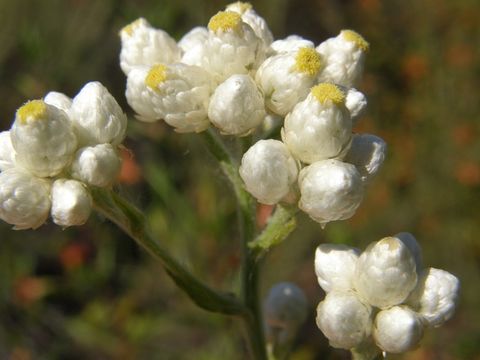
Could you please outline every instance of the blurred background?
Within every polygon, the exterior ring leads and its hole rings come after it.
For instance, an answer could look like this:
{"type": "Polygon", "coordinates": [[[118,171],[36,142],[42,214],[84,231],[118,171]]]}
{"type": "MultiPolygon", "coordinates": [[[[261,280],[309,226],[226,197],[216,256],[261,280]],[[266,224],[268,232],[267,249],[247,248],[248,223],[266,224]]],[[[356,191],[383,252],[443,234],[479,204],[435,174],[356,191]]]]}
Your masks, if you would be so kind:
{"type": "MultiPolygon", "coordinates": [[[[480,103],[479,99],[480,69],[480,3],[476,0],[295,0],[269,0],[252,2],[258,13],[267,19],[276,38],[297,34],[313,40],[316,44],[348,27],[359,32],[371,43],[361,89],[367,96],[370,107],[354,131],[374,133],[384,138],[389,145],[387,159],[355,217],[347,221],[329,224],[324,230],[302,215],[297,230],[267,257],[263,268],[262,293],[279,281],[293,281],[305,291],[311,312],[295,343],[292,359],[348,359],[348,353],[330,348],[314,321],[316,306],[323,296],[313,272],[314,248],[321,242],[345,243],[363,248],[370,242],[401,231],[413,232],[423,248],[425,265],[452,271],[462,282],[461,299],[455,316],[441,328],[428,331],[418,350],[390,359],[480,359],[480,103]]],[[[16,109],[28,99],[40,98],[53,89],[74,96],[87,81],[100,80],[114,95],[131,118],[126,146],[120,191],[147,213],[156,236],[181,259],[212,286],[226,290],[235,288],[240,257],[233,197],[197,135],[179,135],[163,124],[144,125],[135,121],[124,97],[125,79],[118,65],[119,29],[141,16],[178,39],[194,26],[203,25],[229,2],[189,0],[52,0],[46,1],[0,0],[0,130],[9,129],[16,109]]],[[[239,321],[198,310],[181,291],[177,290],[159,265],[101,216],[92,216],[86,226],[64,230],[49,223],[34,231],[13,232],[8,224],[0,222],[0,359],[246,359],[239,321]]]]}

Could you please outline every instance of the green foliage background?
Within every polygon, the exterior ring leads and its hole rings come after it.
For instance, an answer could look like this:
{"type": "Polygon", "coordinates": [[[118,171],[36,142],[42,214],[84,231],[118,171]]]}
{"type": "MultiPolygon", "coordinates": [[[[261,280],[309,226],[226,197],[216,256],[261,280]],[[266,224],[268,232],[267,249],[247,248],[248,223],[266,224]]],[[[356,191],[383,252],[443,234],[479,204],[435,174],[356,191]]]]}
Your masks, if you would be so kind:
{"type": "MultiPolygon", "coordinates": [[[[388,0],[268,0],[252,2],[259,13],[267,19],[277,39],[293,33],[312,39],[316,44],[348,27],[364,35],[372,45],[361,87],[369,99],[369,109],[355,131],[376,133],[386,139],[389,147],[386,163],[372,184],[358,213],[349,221],[329,224],[325,230],[303,216],[297,229],[287,241],[269,254],[263,270],[262,292],[278,281],[294,281],[307,293],[311,313],[297,340],[292,359],[348,359],[348,353],[331,349],[314,323],[315,306],[323,297],[313,273],[313,252],[318,242],[338,242],[363,247],[368,243],[401,231],[413,232],[423,247],[425,264],[452,272],[462,280],[462,291],[457,313],[444,327],[427,332],[419,350],[391,359],[480,359],[480,145],[479,98],[480,70],[480,3],[475,0],[388,0]]],[[[176,289],[158,264],[104,219],[93,215],[86,226],[64,230],[49,223],[36,231],[13,232],[7,224],[0,222],[0,359],[241,359],[246,357],[238,321],[205,312],[194,307],[182,292],[176,289]]],[[[106,85],[129,114],[133,115],[124,98],[125,79],[118,66],[119,40],[117,33],[124,25],[141,16],[178,39],[193,26],[205,25],[210,17],[227,4],[221,1],[168,0],[50,0],[46,1],[0,0],[0,87],[1,131],[9,128],[16,109],[27,100],[42,97],[52,89],[74,96],[86,81],[98,80],[106,85]]],[[[163,124],[145,125],[132,120],[126,145],[132,151],[129,161],[139,165],[140,174],[121,185],[121,192],[146,211],[156,235],[202,278],[218,288],[236,290],[239,255],[234,201],[220,173],[196,136],[176,134],[163,124]]]]}

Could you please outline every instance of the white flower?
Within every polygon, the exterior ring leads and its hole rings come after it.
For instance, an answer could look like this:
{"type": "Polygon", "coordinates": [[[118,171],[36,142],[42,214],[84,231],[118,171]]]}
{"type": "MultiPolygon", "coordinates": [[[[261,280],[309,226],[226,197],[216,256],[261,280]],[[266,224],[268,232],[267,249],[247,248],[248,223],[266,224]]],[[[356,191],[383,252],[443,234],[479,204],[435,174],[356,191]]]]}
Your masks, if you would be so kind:
{"type": "Polygon", "coordinates": [[[36,229],[44,223],[48,216],[51,204],[50,199],[50,195],[51,181],[36,177],[24,170],[16,168],[10,168],[0,173],[0,218],[6,222],[13,225],[15,230],[30,229],[28,228],[36,229]]]}
{"type": "Polygon", "coordinates": [[[324,300],[320,302],[317,308],[317,316],[316,321],[317,325],[323,333],[330,341],[330,345],[336,348],[349,349],[356,347],[368,338],[371,332],[372,316],[372,312],[370,306],[361,302],[355,294],[351,292],[332,291],[328,293],[324,300]]]}
{"type": "Polygon", "coordinates": [[[354,166],[337,160],[324,160],[315,163],[302,169],[299,175],[299,185],[301,196],[298,206],[312,218],[323,226],[330,221],[349,219],[355,212],[362,200],[363,196],[363,186],[360,175],[354,166]]]}
{"type": "Polygon", "coordinates": [[[298,170],[297,163],[290,154],[285,146],[281,141],[269,139],[270,140],[261,140],[254,144],[243,156],[241,165],[239,171],[241,177],[245,184],[246,190],[250,193],[260,202],[266,204],[276,204],[288,195],[292,190],[293,185],[297,178],[298,170]]]}
{"type": "Polygon", "coordinates": [[[119,144],[124,140],[127,123],[127,118],[115,99],[101,83],[97,82],[88,82],[74,98],[72,104],[69,114],[73,122],[79,137],[79,141],[81,146],[105,143],[119,144]]]}
{"type": "Polygon", "coordinates": [[[120,31],[120,35],[122,44],[120,56],[120,65],[126,76],[135,67],[144,65],[151,66],[157,63],[172,63],[180,60],[181,50],[177,45],[174,39],[169,36],[165,31],[153,28],[146,19],[140,18],[125,27],[120,31]]]}
{"type": "Polygon", "coordinates": [[[391,353],[403,353],[415,347],[423,336],[423,325],[418,315],[406,306],[396,306],[379,312],[376,316],[373,329],[373,337],[378,346],[384,351],[391,353]]]}
{"type": "Polygon", "coordinates": [[[368,134],[357,134],[353,135],[350,148],[344,159],[344,161],[352,164],[356,166],[364,181],[369,181],[376,174],[383,163],[385,158],[386,148],[386,143],[380,138],[374,135],[368,134]]]}
{"type": "Polygon", "coordinates": [[[199,67],[179,63],[168,65],[157,64],[151,68],[137,68],[128,75],[126,95],[128,103],[137,112],[139,120],[148,121],[154,121],[162,118],[178,132],[200,132],[206,129],[210,123],[207,115],[209,99],[212,91],[212,80],[208,73],[199,67]]]}
{"type": "Polygon", "coordinates": [[[52,105],[64,111],[68,114],[72,104],[72,99],[63,93],[51,91],[43,99],[45,103],[52,105]]]}
{"type": "Polygon", "coordinates": [[[364,94],[354,88],[346,89],[346,97],[345,104],[350,113],[351,118],[354,126],[360,116],[361,117],[365,111],[367,106],[367,100],[364,94]]]}
{"type": "Polygon", "coordinates": [[[10,134],[10,131],[2,131],[0,134],[0,172],[15,166],[15,151],[12,145],[10,134]]]}
{"type": "Polygon", "coordinates": [[[352,135],[351,130],[352,124],[349,113],[345,105],[345,95],[340,88],[332,84],[324,84],[313,87],[305,100],[297,104],[287,116],[282,131],[282,139],[295,157],[305,163],[309,164],[317,161],[331,158],[342,159],[345,155],[349,148],[352,135]]]}
{"type": "Polygon", "coordinates": [[[316,49],[322,56],[325,62],[325,66],[319,75],[319,82],[330,82],[349,87],[355,86],[360,78],[363,68],[365,53],[368,49],[369,45],[361,35],[351,30],[342,30],[338,36],[328,39],[320,44],[316,49]]]}
{"type": "Polygon", "coordinates": [[[100,187],[105,187],[111,185],[117,177],[121,168],[121,158],[111,144],[100,144],[95,146],[82,148],[77,151],[75,158],[71,166],[71,173],[72,177],[88,184],[100,187]]]}
{"type": "Polygon", "coordinates": [[[77,141],[70,121],[64,111],[41,100],[35,100],[28,102],[17,110],[15,120],[10,131],[11,142],[16,152],[16,164],[28,170],[33,174],[40,177],[46,177],[58,175],[70,162],[77,147],[77,141]]]}
{"type": "Polygon", "coordinates": [[[230,11],[235,12],[241,15],[242,21],[251,26],[258,38],[260,38],[264,43],[267,48],[271,44],[273,40],[273,36],[264,18],[260,17],[255,11],[250,3],[239,1],[228,5],[227,4],[226,11],[230,11]]]}
{"type": "Polygon", "coordinates": [[[91,212],[91,198],[89,193],[83,183],[75,180],[59,179],[54,181],[51,192],[51,202],[52,200],[51,214],[53,221],[58,225],[65,227],[77,225],[83,225],[88,219],[91,212]]]}
{"type": "Polygon", "coordinates": [[[183,54],[180,62],[190,65],[194,65],[201,66],[203,60],[205,45],[209,35],[208,29],[205,27],[195,27],[181,38],[178,45],[182,50],[183,54]]]}
{"type": "Polygon", "coordinates": [[[238,13],[230,11],[226,11],[218,13],[210,19],[208,26],[209,30],[209,36],[205,44],[204,55],[202,64],[205,69],[213,74],[217,82],[221,82],[233,74],[247,74],[256,70],[265,57],[265,47],[262,40],[256,36],[252,28],[244,22],[238,13]]]}
{"type": "Polygon", "coordinates": [[[371,244],[361,255],[358,260],[357,264],[355,280],[355,289],[364,300],[373,306],[384,309],[402,303],[416,286],[417,282],[416,264],[412,254],[407,246],[400,240],[394,237],[387,237],[379,241],[371,244]]]}
{"type": "Polygon", "coordinates": [[[293,109],[294,106],[308,95],[310,89],[314,84],[318,73],[321,68],[322,64],[320,56],[315,49],[307,47],[303,47],[294,52],[283,53],[267,58],[260,66],[256,74],[256,81],[264,92],[266,99],[266,106],[273,112],[279,115],[284,116],[293,109]]]}
{"type": "Polygon", "coordinates": [[[291,35],[283,39],[277,40],[270,44],[270,50],[273,54],[271,55],[288,52],[295,52],[302,48],[313,48],[315,47],[313,42],[309,40],[303,38],[297,35],[291,35]]]}
{"type": "Polygon", "coordinates": [[[353,279],[355,274],[356,264],[358,259],[359,253],[357,249],[341,244],[322,244],[317,247],[315,254],[315,271],[319,284],[325,292],[329,292],[333,290],[349,290],[353,289],[353,279]]]}
{"type": "Polygon", "coordinates": [[[436,327],[441,325],[453,315],[458,298],[459,286],[460,288],[459,280],[453,275],[443,270],[433,268],[429,268],[424,271],[418,281],[418,285],[411,295],[408,301],[419,313],[428,326],[436,327]]]}
{"type": "Polygon", "coordinates": [[[210,100],[208,111],[208,116],[211,122],[225,134],[232,135],[241,135],[246,134],[261,124],[266,115],[263,95],[258,88],[256,84],[249,75],[233,75],[217,87],[213,95],[210,100]]]}

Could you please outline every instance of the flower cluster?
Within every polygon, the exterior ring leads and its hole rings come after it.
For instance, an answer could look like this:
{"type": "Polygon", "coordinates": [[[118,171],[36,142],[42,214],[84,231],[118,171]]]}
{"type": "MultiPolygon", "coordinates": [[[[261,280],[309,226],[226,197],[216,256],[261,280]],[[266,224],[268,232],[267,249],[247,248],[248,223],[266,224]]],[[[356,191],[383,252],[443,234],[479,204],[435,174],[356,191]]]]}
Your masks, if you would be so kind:
{"type": "Polygon", "coordinates": [[[72,99],[62,93],[50,92],[43,99],[30,101],[18,109],[11,130],[0,132],[0,218],[13,225],[15,229],[35,229],[42,225],[50,214],[55,223],[64,227],[85,224],[90,214],[92,205],[88,185],[106,187],[112,184],[120,171],[121,159],[118,153],[118,148],[125,136],[127,118],[114,98],[103,85],[97,82],[90,82],[72,99]]]}
{"type": "Polygon", "coordinates": [[[248,3],[237,2],[229,5],[210,19],[207,27],[196,27],[185,35],[178,43],[164,31],[153,27],[143,18],[139,19],[122,29],[120,33],[122,43],[120,65],[127,77],[126,99],[141,121],[153,121],[162,119],[180,133],[204,131],[212,125],[225,135],[243,136],[271,125],[282,126],[282,140],[267,139],[258,131],[259,140],[245,153],[239,169],[247,191],[264,204],[275,204],[281,201],[294,202],[311,217],[322,224],[351,217],[362,200],[365,185],[376,172],[383,161],[386,146],[383,140],[373,135],[352,133],[352,128],[366,107],[366,97],[352,86],[357,85],[363,68],[364,58],[369,45],[359,34],[351,30],[343,30],[335,37],[326,40],[316,47],[313,42],[298,36],[292,36],[275,41],[264,19],[258,15],[248,3]]]}
{"type": "Polygon", "coordinates": [[[315,256],[315,270],[320,285],[328,295],[317,307],[317,325],[328,339],[333,347],[346,349],[363,348],[376,344],[383,352],[400,353],[410,350],[418,344],[426,327],[437,327],[450,318],[454,311],[459,289],[459,280],[448,272],[433,268],[423,269],[420,248],[414,237],[408,233],[401,233],[372,243],[361,255],[358,250],[344,245],[322,244],[317,248],[315,256]]]}

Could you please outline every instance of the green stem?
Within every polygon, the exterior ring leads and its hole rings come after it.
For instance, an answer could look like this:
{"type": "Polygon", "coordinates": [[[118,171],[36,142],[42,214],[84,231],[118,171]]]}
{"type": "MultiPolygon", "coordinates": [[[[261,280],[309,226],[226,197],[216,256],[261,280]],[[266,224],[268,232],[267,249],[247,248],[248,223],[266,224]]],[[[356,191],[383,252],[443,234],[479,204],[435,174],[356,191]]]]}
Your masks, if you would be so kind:
{"type": "Polygon", "coordinates": [[[146,221],[142,213],[135,207],[117,194],[112,191],[99,188],[92,188],[91,191],[94,202],[95,209],[101,214],[113,222],[140,245],[149,252],[152,256],[161,261],[168,274],[183,291],[200,307],[206,310],[231,315],[238,315],[248,318],[250,315],[244,305],[232,294],[218,292],[212,289],[199,280],[167,252],[150,234],[147,230],[146,221]]]}

